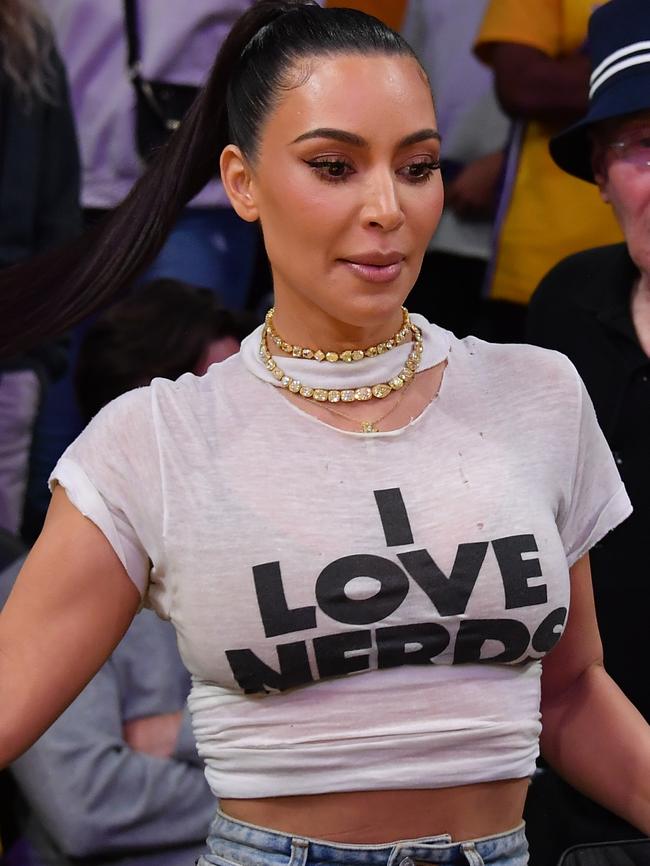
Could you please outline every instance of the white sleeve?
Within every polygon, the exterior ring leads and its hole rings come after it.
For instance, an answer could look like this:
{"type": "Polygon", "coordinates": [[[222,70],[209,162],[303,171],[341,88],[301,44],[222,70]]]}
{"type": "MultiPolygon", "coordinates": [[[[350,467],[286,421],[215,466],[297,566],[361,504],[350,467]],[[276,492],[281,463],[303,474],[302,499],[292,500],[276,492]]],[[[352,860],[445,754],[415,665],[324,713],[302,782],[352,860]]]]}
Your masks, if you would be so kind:
{"type": "Polygon", "coordinates": [[[160,477],[152,418],[149,388],[139,388],[121,396],[104,407],[62,455],[50,476],[49,485],[52,491],[57,483],[64,488],[70,500],[81,513],[95,523],[110,543],[141,595],[145,595],[148,583],[151,560],[155,561],[160,477]]]}
{"type": "Polygon", "coordinates": [[[632,506],[617,469],[609,446],[598,424],[592,402],[577,372],[573,368],[578,390],[578,414],[573,445],[574,454],[567,478],[567,494],[561,503],[557,521],[569,565],[573,564],[610,531],[626,519],[632,511],[632,506]]]}

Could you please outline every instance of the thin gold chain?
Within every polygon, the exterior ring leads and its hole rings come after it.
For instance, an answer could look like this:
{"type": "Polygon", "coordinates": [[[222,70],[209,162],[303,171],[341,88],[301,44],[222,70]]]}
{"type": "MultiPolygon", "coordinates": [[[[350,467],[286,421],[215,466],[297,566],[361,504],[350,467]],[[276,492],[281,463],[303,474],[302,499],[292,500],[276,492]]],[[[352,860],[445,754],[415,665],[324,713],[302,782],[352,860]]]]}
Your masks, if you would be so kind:
{"type": "MultiPolygon", "coordinates": [[[[398,396],[389,410],[382,415],[372,421],[360,421],[360,432],[367,433],[374,433],[383,432],[378,429],[377,425],[383,421],[395,411],[402,401],[404,394],[404,390],[401,390],[398,396]]],[[[334,414],[352,423],[359,423],[357,419],[332,408],[328,404],[322,403],[321,407],[334,414]]],[[[433,399],[437,399],[440,388],[439,384],[433,399]]],[[[447,367],[447,362],[446,358],[443,362],[443,370],[447,367]]]]}
{"type": "Polygon", "coordinates": [[[337,416],[341,417],[350,423],[360,424],[360,432],[365,433],[375,433],[380,432],[377,425],[382,422],[396,410],[401,402],[405,391],[402,389],[389,410],[377,418],[371,421],[365,420],[360,421],[344,413],[338,411],[332,408],[328,404],[324,403],[320,404],[322,408],[337,416]]]}

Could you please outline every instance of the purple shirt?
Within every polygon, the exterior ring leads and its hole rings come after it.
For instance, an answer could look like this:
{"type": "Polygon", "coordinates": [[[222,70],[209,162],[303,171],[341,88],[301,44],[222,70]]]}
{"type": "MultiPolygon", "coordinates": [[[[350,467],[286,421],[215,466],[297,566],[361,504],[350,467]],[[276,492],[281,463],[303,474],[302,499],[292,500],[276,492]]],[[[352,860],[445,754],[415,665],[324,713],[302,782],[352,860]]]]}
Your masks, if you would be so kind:
{"type": "MultiPolygon", "coordinates": [[[[44,0],[44,5],[53,23],[58,45],[67,67],[82,157],[82,205],[87,208],[113,208],[123,199],[142,172],[143,166],[135,148],[135,94],[127,73],[127,46],[121,0],[44,0]]],[[[253,4],[253,0],[185,0],[181,3],[170,3],[166,0],[139,0],[138,6],[143,74],[145,78],[198,85],[203,82],[221,45],[235,20],[253,4]]],[[[213,181],[192,201],[195,207],[230,206],[220,182],[213,181]]],[[[215,170],[219,155],[215,153],[215,170]]]]}

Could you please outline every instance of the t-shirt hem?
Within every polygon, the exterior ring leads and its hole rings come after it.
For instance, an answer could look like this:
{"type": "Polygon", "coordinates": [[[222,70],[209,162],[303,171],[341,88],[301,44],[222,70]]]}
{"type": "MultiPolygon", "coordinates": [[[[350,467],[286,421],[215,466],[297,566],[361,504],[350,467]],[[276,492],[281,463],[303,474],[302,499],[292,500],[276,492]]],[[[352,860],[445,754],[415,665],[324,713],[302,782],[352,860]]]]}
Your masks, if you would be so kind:
{"type": "MultiPolygon", "coordinates": [[[[317,775],[318,784],[314,785],[312,773],[298,779],[299,773],[294,774],[291,778],[282,779],[272,774],[265,774],[263,770],[247,779],[239,779],[239,785],[232,786],[232,774],[228,774],[229,784],[225,783],[225,776],[212,777],[207,767],[206,778],[213,794],[219,799],[246,799],[262,797],[293,796],[306,796],[337,792],[344,792],[411,789],[438,789],[514,779],[530,779],[535,771],[535,761],[525,767],[509,768],[508,772],[487,771],[470,775],[451,773],[443,775],[439,773],[421,774],[417,779],[410,773],[383,772],[381,776],[366,777],[356,771],[350,772],[353,762],[337,775],[317,775]]],[[[383,768],[378,768],[377,773],[381,773],[383,768]]]]}

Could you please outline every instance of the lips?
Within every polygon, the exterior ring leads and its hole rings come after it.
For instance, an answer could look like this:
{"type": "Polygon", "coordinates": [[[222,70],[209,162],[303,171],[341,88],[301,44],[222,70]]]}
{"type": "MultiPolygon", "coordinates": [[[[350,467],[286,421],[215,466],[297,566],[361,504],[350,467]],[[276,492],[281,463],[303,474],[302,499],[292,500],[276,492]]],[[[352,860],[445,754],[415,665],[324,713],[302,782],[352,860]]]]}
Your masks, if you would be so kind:
{"type": "Polygon", "coordinates": [[[342,260],[354,264],[367,265],[379,267],[389,266],[403,261],[404,255],[398,252],[393,251],[385,252],[381,252],[375,251],[347,257],[342,260]]]}
{"type": "Polygon", "coordinates": [[[371,252],[346,258],[341,260],[344,265],[358,277],[367,282],[380,283],[390,282],[394,280],[400,275],[405,257],[397,252],[382,253],[378,252],[371,252]]]}

